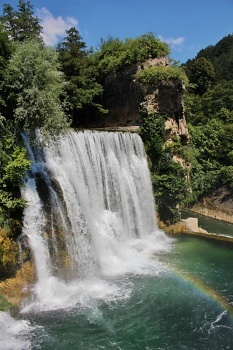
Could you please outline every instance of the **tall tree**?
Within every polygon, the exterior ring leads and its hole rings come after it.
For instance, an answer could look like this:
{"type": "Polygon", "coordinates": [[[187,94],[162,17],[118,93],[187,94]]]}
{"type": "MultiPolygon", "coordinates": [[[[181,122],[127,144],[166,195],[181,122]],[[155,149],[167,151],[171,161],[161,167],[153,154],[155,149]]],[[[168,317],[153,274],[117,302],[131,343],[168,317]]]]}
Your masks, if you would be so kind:
{"type": "Polygon", "coordinates": [[[63,38],[62,42],[57,45],[57,50],[59,54],[59,58],[62,64],[62,68],[67,78],[72,78],[75,76],[79,76],[80,74],[81,67],[83,64],[84,57],[85,59],[87,55],[86,45],[78,31],[75,27],[73,27],[66,31],[67,37],[63,38]]]}
{"type": "Polygon", "coordinates": [[[80,114],[85,114],[84,110],[91,108],[96,108],[99,110],[104,111],[101,105],[96,102],[96,99],[102,94],[103,88],[96,80],[96,73],[93,65],[91,65],[85,43],[76,28],[73,27],[66,31],[67,35],[57,47],[57,50],[64,74],[68,83],[66,89],[69,101],[69,113],[75,126],[80,122],[80,114]]]}
{"type": "Polygon", "coordinates": [[[8,69],[8,83],[11,94],[13,94],[16,102],[16,107],[14,111],[15,120],[20,124],[21,128],[34,129],[40,127],[45,134],[57,134],[68,126],[64,111],[60,99],[65,85],[63,73],[58,69],[60,68],[56,51],[52,48],[45,47],[36,41],[27,41],[17,45],[16,49],[9,62],[8,69]]]}
{"type": "Polygon", "coordinates": [[[11,39],[14,41],[20,41],[20,42],[31,39],[36,39],[42,42],[41,34],[42,28],[40,24],[40,19],[35,16],[34,12],[33,7],[30,3],[30,1],[19,0],[18,6],[18,10],[14,10],[14,8],[9,4],[3,4],[3,15],[1,16],[1,20],[4,26],[6,31],[11,39]]]}
{"type": "Polygon", "coordinates": [[[214,82],[215,76],[215,71],[214,67],[210,61],[203,57],[196,59],[192,67],[191,66],[190,82],[194,84],[195,84],[195,92],[199,94],[199,95],[203,95],[212,84],[214,82]]]}

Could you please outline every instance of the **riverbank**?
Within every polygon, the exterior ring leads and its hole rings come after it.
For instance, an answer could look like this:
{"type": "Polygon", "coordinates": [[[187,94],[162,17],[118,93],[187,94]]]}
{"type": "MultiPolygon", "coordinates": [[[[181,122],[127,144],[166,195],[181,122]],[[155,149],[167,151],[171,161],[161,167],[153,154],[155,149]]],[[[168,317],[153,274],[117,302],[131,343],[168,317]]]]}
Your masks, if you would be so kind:
{"type": "Polygon", "coordinates": [[[203,198],[202,201],[196,204],[188,210],[194,211],[193,212],[213,218],[219,220],[231,223],[233,224],[233,195],[231,189],[223,186],[214,191],[214,192],[203,198]]]}
{"type": "Polygon", "coordinates": [[[167,227],[163,227],[164,231],[169,235],[173,235],[186,234],[200,237],[204,237],[209,239],[221,241],[231,243],[233,243],[233,237],[230,236],[217,234],[218,233],[209,232],[199,226],[198,222],[198,218],[190,217],[186,219],[181,219],[178,223],[171,225],[167,227]]]}

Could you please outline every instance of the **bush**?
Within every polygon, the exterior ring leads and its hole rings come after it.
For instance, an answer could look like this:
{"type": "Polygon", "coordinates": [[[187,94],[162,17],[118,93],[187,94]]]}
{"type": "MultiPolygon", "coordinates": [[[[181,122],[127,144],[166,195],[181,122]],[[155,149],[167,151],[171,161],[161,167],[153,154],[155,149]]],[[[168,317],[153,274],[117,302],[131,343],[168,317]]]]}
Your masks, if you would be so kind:
{"type": "Polygon", "coordinates": [[[124,42],[117,38],[116,39],[109,37],[106,41],[102,39],[99,51],[93,54],[95,61],[98,68],[101,76],[105,75],[110,72],[120,70],[125,67],[136,63],[141,63],[150,58],[163,57],[168,55],[170,51],[167,44],[161,41],[155,37],[153,33],[148,33],[136,38],[126,39],[124,42]]]}
{"type": "Polygon", "coordinates": [[[169,67],[159,66],[152,66],[143,70],[137,71],[136,76],[139,80],[141,82],[146,85],[148,85],[153,88],[157,88],[161,83],[164,84],[171,84],[172,81],[174,83],[181,80],[187,83],[188,81],[186,76],[182,68],[170,66],[169,67]]]}
{"type": "Polygon", "coordinates": [[[149,157],[149,161],[152,175],[152,181],[158,213],[161,220],[168,223],[175,222],[179,216],[178,206],[186,196],[187,192],[186,170],[179,164],[173,161],[170,156],[172,150],[168,149],[164,149],[165,133],[165,117],[156,113],[147,115],[144,111],[143,123],[140,132],[141,137],[144,142],[147,153],[149,157]]]}

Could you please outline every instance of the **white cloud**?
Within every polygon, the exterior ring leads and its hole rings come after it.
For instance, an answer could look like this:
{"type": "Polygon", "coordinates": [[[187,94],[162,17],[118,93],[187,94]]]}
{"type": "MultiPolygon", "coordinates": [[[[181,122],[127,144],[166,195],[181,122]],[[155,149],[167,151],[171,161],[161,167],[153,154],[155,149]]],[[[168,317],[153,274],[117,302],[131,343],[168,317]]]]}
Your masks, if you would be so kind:
{"type": "Polygon", "coordinates": [[[160,35],[158,36],[161,41],[165,42],[170,46],[173,48],[178,49],[176,50],[181,51],[183,47],[183,44],[185,40],[184,37],[180,37],[175,39],[176,38],[168,38],[166,39],[164,38],[160,35]]]}
{"type": "Polygon", "coordinates": [[[66,17],[64,18],[60,16],[59,17],[55,17],[44,7],[41,9],[37,9],[37,16],[42,20],[41,24],[43,28],[43,31],[42,36],[45,44],[51,46],[55,45],[58,42],[59,38],[64,37],[66,33],[66,32],[69,28],[77,26],[78,22],[74,17],[66,17]]]}

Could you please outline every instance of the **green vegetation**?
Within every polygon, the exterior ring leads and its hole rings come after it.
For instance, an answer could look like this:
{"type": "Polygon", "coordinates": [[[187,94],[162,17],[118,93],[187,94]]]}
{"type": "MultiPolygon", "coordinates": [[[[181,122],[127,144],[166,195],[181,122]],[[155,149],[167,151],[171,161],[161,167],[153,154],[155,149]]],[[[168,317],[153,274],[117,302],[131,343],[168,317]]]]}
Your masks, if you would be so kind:
{"type": "Polygon", "coordinates": [[[233,85],[232,72],[233,36],[229,35],[214,46],[201,50],[194,59],[189,61],[181,67],[150,67],[138,72],[137,77],[142,83],[152,88],[157,88],[162,84],[170,84],[178,80],[185,81],[187,88],[184,98],[185,113],[189,128],[190,140],[188,144],[182,144],[178,138],[174,138],[172,142],[167,143],[164,127],[164,117],[157,115],[144,115],[141,130],[141,135],[144,141],[149,159],[158,213],[162,222],[176,221],[179,205],[186,207],[195,203],[207,194],[217,188],[224,186],[233,193],[233,146],[232,142],[233,128],[233,85]],[[188,165],[184,168],[174,162],[174,156],[182,158],[188,165]],[[185,76],[185,71],[189,79],[189,82],[185,76]]]}
{"type": "Polygon", "coordinates": [[[12,232],[15,232],[9,228],[7,229],[0,229],[0,278],[7,276],[8,276],[14,272],[14,267],[18,264],[17,260],[18,256],[18,244],[13,240],[13,236],[12,232]]]}
{"type": "Polygon", "coordinates": [[[229,80],[227,81],[233,80],[233,67],[232,63],[233,47],[233,34],[229,34],[229,35],[223,38],[215,45],[211,45],[199,51],[195,58],[187,61],[185,65],[187,72],[189,78],[191,73],[190,71],[195,61],[203,57],[207,60],[212,63],[214,68],[215,72],[216,83],[218,81],[229,80]]]}
{"type": "Polygon", "coordinates": [[[203,57],[196,59],[192,66],[191,65],[190,74],[190,83],[193,84],[193,89],[195,93],[200,95],[201,96],[205,93],[215,80],[215,70],[213,65],[210,61],[203,57]]]}
{"type": "Polygon", "coordinates": [[[90,55],[86,48],[86,44],[83,42],[81,37],[76,29],[73,27],[67,30],[67,36],[57,46],[57,51],[59,55],[59,61],[61,64],[61,68],[64,73],[66,82],[65,89],[67,100],[67,112],[71,119],[73,125],[78,125],[80,121],[79,115],[84,113],[85,117],[89,110],[93,111],[97,110],[103,113],[106,112],[98,101],[98,97],[101,97],[103,90],[103,86],[97,82],[97,72],[91,60],[90,55]]]}
{"type": "Polygon", "coordinates": [[[134,39],[127,39],[124,41],[110,37],[106,40],[102,39],[99,47],[97,51],[87,50],[86,45],[83,41],[77,29],[73,27],[66,31],[67,35],[57,46],[57,51],[59,55],[59,60],[61,64],[61,69],[64,73],[66,82],[65,90],[66,94],[67,110],[73,126],[78,126],[91,115],[96,114],[109,112],[102,106],[102,96],[104,89],[104,82],[107,75],[115,74],[125,69],[133,64],[139,63],[143,63],[146,59],[151,58],[167,56],[169,52],[168,46],[155,37],[153,33],[146,34],[134,39]]]}
{"type": "Polygon", "coordinates": [[[22,178],[24,175],[26,170],[29,169],[30,161],[26,157],[26,152],[24,148],[18,144],[18,140],[15,133],[11,132],[11,123],[6,124],[4,120],[0,118],[0,227],[5,225],[11,217],[16,218],[20,217],[21,208],[23,210],[25,203],[20,194],[19,185],[22,185],[22,178]]]}
{"type": "Polygon", "coordinates": [[[186,92],[184,101],[185,105],[186,117],[189,124],[189,129],[193,153],[195,157],[192,163],[190,178],[192,190],[192,194],[186,199],[186,204],[195,202],[210,191],[223,185],[233,192],[233,146],[232,142],[233,128],[233,67],[232,63],[233,47],[233,35],[229,35],[220,40],[215,46],[211,46],[201,50],[193,60],[188,60],[184,66],[191,83],[186,92]]]}
{"type": "Polygon", "coordinates": [[[40,128],[45,135],[50,134],[56,134],[65,129],[68,125],[62,104],[60,98],[62,96],[65,83],[63,75],[59,70],[59,66],[57,54],[54,49],[46,47],[34,40],[30,40],[22,43],[16,46],[14,52],[9,61],[6,80],[7,88],[13,98],[16,106],[12,112],[15,122],[19,124],[21,129],[31,129],[31,125],[34,128],[40,128]]]}
{"type": "Polygon", "coordinates": [[[13,305],[9,303],[3,295],[0,295],[0,311],[3,311],[9,309],[10,305],[11,306],[13,305]]]}
{"type": "Polygon", "coordinates": [[[158,212],[161,220],[165,222],[173,223],[179,216],[179,212],[178,208],[180,203],[185,199],[188,191],[188,185],[185,179],[187,172],[181,165],[173,161],[171,155],[171,149],[175,146],[163,147],[166,140],[165,125],[165,117],[158,114],[148,114],[143,110],[143,123],[140,129],[140,134],[144,142],[149,159],[149,163],[152,176],[152,180],[158,212]]]}
{"type": "Polygon", "coordinates": [[[108,73],[125,69],[125,67],[136,63],[141,63],[149,58],[164,57],[168,55],[170,51],[166,43],[161,42],[160,40],[155,37],[153,33],[149,33],[133,39],[126,39],[124,42],[117,38],[115,39],[109,36],[108,40],[101,39],[100,49],[94,54],[94,58],[96,62],[100,75],[104,76],[108,73]]]}
{"type": "Polygon", "coordinates": [[[143,84],[148,85],[153,88],[158,88],[158,87],[161,83],[164,85],[173,83],[179,80],[186,82],[184,83],[188,83],[188,80],[186,75],[183,69],[179,67],[173,66],[168,67],[160,66],[152,66],[147,68],[146,68],[137,72],[136,76],[143,84]]]}
{"type": "Polygon", "coordinates": [[[2,23],[4,24],[5,30],[7,34],[14,42],[17,41],[21,42],[32,39],[36,39],[41,41],[41,34],[42,28],[40,25],[40,21],[34,14],[33,7],[29,1],[19,0],[18,5],[18,10],[16,10],[9,4],[3,4],[3,14],[0,18],[2,23]]]}

